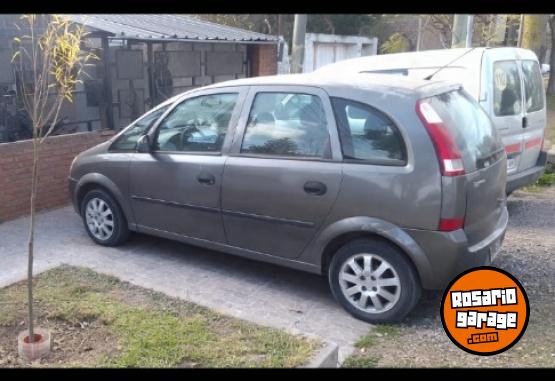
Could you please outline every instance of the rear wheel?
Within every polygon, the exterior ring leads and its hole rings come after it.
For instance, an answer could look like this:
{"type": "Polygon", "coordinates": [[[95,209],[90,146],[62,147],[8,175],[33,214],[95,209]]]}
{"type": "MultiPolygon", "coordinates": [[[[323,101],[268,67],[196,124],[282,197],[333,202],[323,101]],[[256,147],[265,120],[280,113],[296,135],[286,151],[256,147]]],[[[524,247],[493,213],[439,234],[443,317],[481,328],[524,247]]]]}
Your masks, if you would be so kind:
{"type": "Polygon", "coordinates": [[[96,243],[106,246],[116,246],[126,241],[130,233],[127,224],[126,220],[121,209],[115,200],[106,192],[100,189],[96,189],[88,192],[82,200],[81,209],[81,215],[88,234],[96,243]]]}
{"type": "Polygon", "coordinates": [[[381,323],[399,321],[411,311],[420,297],[421,289],[416,273],[412,265],[403,253],[393,246],[385,242],[368,239],[361,239],[349,243],[340,248],[333,257],[329,268],[328,275],[331,289],[334,296],[346,310],[359,319],[372,323],[381,323]]]}

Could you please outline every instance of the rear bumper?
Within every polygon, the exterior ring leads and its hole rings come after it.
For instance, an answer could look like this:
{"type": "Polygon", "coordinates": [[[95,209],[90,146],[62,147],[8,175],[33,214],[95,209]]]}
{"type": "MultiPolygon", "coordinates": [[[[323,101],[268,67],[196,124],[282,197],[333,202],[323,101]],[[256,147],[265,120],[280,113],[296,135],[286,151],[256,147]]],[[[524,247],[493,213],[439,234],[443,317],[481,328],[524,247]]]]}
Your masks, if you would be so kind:
{"type": "Polygon", "coordinates": [[[406,232],[413,237],[427,255],[432,271],[433,276],[425,277],[421,276],[422,286],[427,289],[443,289],[455,276],[468,269],[485,265],[489,265],[493,261],[491,250],[497,243],[501,244],[503,242],[508,222],[508,212],[505,206],[501,216],[498,221],[497,225],[489,235],[481,241],[471,246],[470,247],[465,233],[462,229],[451,232],[428,231],[407,229],[406,232]]]}
{"type": "Polygon", "coordinates": [[[544,172],[547,159],[547,153],[541,150],[536,166],[509,176],[508,176],[507,180],[506,193],[509,194],[516,190],[525,186],[533,184],[542,176],[544,172]]]}

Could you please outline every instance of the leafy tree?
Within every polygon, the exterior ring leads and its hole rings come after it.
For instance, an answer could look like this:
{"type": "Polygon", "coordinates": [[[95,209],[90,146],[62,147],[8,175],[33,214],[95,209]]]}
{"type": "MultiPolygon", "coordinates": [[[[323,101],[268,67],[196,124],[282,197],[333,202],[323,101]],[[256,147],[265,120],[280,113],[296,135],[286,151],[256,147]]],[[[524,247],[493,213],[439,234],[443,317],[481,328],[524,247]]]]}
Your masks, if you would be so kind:
{"type": "Polygon", "coordinates": [[[411,51],[411,42],[406,36],[401,33],[393,33],[380,47],[380,53],[387,54],[403,52],[411,51]]]}
{"type": "Polygon", "coordinates": [[[81,44],[86,35],[84,28],[73,24],[65,17],[56,15],[22,15],[23,25],[17,27],[26,34],[14,39],[15,51],[12,60],[20,73],[24,73],[21,80],[17,82],[24,109],[28,115],[32,125],[32,135],[33,153],[31,187],[30,204],[30,221],[28,245],[28,309],[29,341],[34,343],[33,286],[32,282],[33,272],[35,217],[35,206],[37,190],[40,150],[42,144],[51,133],[58,122],[59,112],[64,101],[72,101],[74,87],[80,82],[79,78],[86,62],[94,56],[81,52],[81,44]],[[29,83],[25,79],[25,73],[29,73],[29,83]]]}
{"type": "MultiPolygon", "coordinates": [[[[200,14],[196,17],[209,21],[262,33],[271,34],[282,34],[290,46],[291,44],[294,18],[294,14],[200,14]]],[[[379,24],[380,15],[366,14],[309,14],[307,22],[307,33],[320,33],[350,35],[373,36],[375,26],[379,24]]]]}

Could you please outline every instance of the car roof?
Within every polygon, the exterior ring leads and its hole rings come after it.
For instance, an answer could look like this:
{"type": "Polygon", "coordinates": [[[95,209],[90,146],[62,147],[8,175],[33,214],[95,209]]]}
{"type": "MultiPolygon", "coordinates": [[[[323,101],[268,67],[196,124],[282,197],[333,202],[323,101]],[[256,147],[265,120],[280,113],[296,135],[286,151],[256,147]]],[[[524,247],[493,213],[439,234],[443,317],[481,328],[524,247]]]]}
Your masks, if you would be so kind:
{"type": "Polygon", "coordinates": [[[293,86],[307,86],[320,88],[331,93],[338,89],[344,90],[350,88],[359,90],[376,91],[384,91],[384,88],[389,88],[393,90],[402,90],[403,93],[412,92],[416,95],[425,95],[429,93],[435,93],[448,90],[450,88],[460,86],[457,83],[449,81],[438,81],[386,74],[362,73],[336,73],[333,75],[322,75],[317,72],[312,73],[279,75],[255,77],[246,78],[222,82],[202,88],[202,89],[231,87],[242,86],[278,86],[282,85],[293,86]]]}

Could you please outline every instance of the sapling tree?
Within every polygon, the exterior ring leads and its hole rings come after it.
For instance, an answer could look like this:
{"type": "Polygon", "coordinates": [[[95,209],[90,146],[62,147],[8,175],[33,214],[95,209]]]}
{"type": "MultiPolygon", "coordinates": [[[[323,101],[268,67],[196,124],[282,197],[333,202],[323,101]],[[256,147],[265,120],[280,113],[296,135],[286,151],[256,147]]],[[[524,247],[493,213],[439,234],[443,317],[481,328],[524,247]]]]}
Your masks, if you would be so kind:
{"type": "Polygon", "coordinates": [[[67,17],[56,15],[23,15],[21,25],[16,25],[23,35],[14,38],[14,52],[12,59],[17,75],[17,89],[24,108],[32,123],[32,142],[33,152],[30,199],[30,220],[28,242],[28,322],[29,342],[34,342],[33,286],[33,273],[35,214],[39,168],[40,147],[51,133],[57,124],[60,111],[64,102],[72,102],[75,86],[79,83],[86,63],[96,56],[82,50],[81,46],[87,33],[83,27],[72,23],[67,17]]]}

